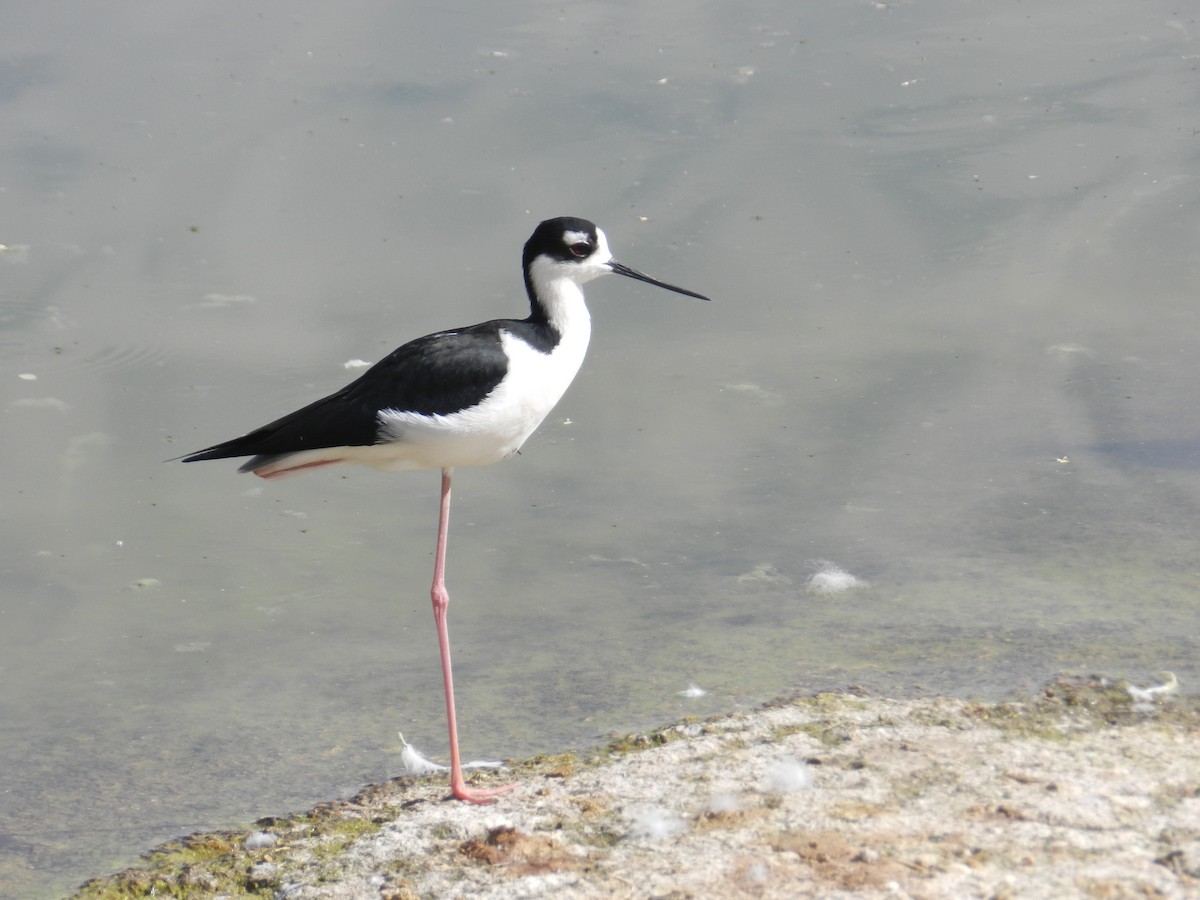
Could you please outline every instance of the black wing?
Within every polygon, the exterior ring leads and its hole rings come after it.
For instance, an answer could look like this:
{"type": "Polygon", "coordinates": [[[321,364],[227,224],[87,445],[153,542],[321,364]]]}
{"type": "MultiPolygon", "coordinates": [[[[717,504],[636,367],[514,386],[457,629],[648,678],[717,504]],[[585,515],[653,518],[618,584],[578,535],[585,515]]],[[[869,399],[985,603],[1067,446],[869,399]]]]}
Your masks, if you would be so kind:
{"type": "Polygon", "coordinates": [[[215,445],[182,458],[186,462],[248,456],[276,456],[300,451],[331,447],[372,445],[379,442],[379,411],[391,409],[429,415],[453,413],[478,403],[496,387],[507,372],[507,360],[500,342],[500,331],[524,324],[499,320],[465,328],[428,335],[401,346],[341,390],[238,438],[215,445]]]}

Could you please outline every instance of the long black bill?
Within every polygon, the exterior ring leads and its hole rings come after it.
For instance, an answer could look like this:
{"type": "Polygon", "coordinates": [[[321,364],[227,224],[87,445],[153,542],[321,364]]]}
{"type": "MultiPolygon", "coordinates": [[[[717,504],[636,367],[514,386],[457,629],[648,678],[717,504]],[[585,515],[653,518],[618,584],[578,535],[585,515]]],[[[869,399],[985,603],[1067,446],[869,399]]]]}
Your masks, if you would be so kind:
{"type": "Polygon", "coordinates": [[[608,264],[612,272],[621,275],[701,300],[710,301],[710,298],[695,292],[673,285],[658,280],[612,260],[608,264]]]}

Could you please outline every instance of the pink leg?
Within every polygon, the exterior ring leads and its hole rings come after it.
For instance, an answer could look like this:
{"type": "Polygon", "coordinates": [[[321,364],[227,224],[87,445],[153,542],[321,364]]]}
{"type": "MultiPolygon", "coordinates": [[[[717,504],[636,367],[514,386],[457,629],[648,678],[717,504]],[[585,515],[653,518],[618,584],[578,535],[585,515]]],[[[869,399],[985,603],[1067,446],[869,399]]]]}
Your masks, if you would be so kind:
{"type": "Polygon", "coordinates": [[[458,742],[450,651],[446,617],[449,599],[445,586],[445,565],[452,469],[446,468],[442,472],[440,513],[434,575],[431,596],[440,649],[448,721],[451,765],[451,785],[453,796],[460,800],[478,804],[493,803],[491,796],[515,789],[515,784],[487,790],[470,790],[466,784],[462,772],[458,742]]]}
{"type": "Polygon", "coordinates": [[[294,466],[278,468],[273,465],[267,465],[251,471],[260,478],[266,479],[289,476],[309,469],[344,463],[345,459],[330,459],[317,461],[294,466]]]}

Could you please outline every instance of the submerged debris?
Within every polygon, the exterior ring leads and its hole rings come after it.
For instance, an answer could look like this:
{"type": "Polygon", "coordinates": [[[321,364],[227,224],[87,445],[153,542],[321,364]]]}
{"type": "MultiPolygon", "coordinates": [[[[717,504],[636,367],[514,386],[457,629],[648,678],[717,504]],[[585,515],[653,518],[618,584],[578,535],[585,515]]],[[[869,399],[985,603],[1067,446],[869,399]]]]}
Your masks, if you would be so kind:
{"type": "Polygon", "coordinates": [[[830,596],[842,593],[850,590],[869,586],[867,582],[851,574],[828,560],[816,560],[811,564],[817,567],[817,571],[812,574],[805,585],[808,593],[820,596],[830,596]]]}

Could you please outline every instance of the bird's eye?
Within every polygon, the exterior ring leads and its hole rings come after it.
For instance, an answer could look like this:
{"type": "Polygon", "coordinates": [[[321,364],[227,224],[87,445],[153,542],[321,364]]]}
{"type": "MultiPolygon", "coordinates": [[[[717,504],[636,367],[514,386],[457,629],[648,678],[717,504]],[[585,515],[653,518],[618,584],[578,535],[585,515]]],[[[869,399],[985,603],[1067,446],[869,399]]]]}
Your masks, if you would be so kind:
{"type": "Polygon", "coordinates": [[[569,246],[569,249],[573,256],[577,258],[584,258],[591,252],[591,246],[585,242],[578,242],[569,246]]]}

